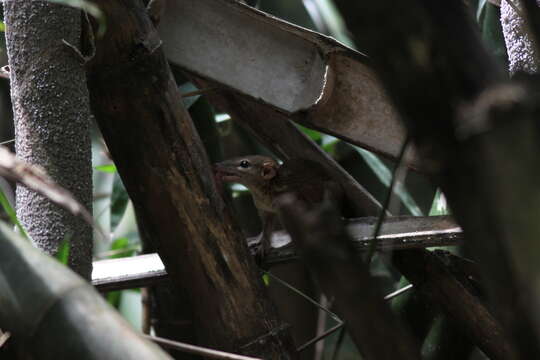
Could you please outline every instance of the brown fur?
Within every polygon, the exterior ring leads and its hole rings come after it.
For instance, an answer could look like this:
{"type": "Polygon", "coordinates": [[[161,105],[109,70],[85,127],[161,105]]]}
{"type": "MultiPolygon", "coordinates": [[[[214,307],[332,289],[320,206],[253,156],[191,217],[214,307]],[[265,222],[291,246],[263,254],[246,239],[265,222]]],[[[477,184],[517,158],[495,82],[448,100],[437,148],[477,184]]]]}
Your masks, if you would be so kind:
{"type": "Polygon", "coordinates": [[[341,202],[343,195],[342,187],[334,181],[331,176],[320,163],[305,159],[296,158],[287,160],[281,165],[268,156],[252,155],[228,160],[215,165],[216,174],[224,181],[240,183],[247,187],[252,194],[255,204],[259,210],[276,213],[275,200],[278,196],[287,193],[293,193],[301,200],[310,205],[321,203],[326,192],[330,192],[335,201],[341,202]],[[246,161],[250,164],[246,169],[240,165],[246,161]],[[265,170],[272,176],[265,176],[265,170]]]}

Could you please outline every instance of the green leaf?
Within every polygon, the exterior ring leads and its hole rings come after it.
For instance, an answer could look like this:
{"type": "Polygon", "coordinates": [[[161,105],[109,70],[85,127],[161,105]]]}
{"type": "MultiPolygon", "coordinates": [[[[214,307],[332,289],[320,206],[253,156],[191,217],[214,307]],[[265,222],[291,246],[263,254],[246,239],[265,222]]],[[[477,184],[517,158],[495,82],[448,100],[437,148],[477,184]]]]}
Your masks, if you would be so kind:
{"type": "Polygon", "coordinates": [[[113,164],[107,164],[105,165],[98,165],[94,167],[95,170],[107,173],[116,173],[117,171],[116,166],[113,164]]]}
{"type": "Polygon", "coordinates": [[[140,239],[135,212],[132,202],[128,201],[126,206],[123,212],[119,218],[119,220],[114,228],[112,235],[112,239],[125,238],[129,239],[130,247],[140,248],[140,239]]]}
{"type": "Polygon", "coordinates": [[[106,294],[106,299],[109,304],[113,307],[117,309],[119,307],[122,291],[121,291],[115,290],[117,291],[111,291],[106,294]]]}
{"type": "Polygon", "coordinates": [[[114,240],[111,246],[111,251],[120,251],[115,254],[110,256],[109,258],[116,258],[129,257],[134,255],[137,250],[139,250],[139,246],[133,246],[129,238],[125,237],[121,237],[114,240]]]}
{"type": "Polygon", "coordinates": [[[0,32],[5,32],[6,29],[5,22],[1,21],[0,22],[0,32]]]}
{"type": "MultiPolygon", "coordinates": [[[[377,155],[356,146],[353,146],[356,151],[360,154],[366,163],[371,169],[382,183],[387,187],[389,187],[392,179],[392,173],[385,164],[381,161],[377,155]]],[[[397,183],[394,188],[394,193],[402,202],[412,215],[417,216],[421,216],[423,215],[422,211],[414,199],[406,189],[403,184],[397,183]]]]}
{"type": "Polygon", "coordinates": [[[264,285],[268,287],[270,284],[270,278],[268,274],[266,273],[265,272],[262,276],[262,278],[264,285]]]}
{"type": "Polygon", "coordinates": [[[321,145],[324,151],[325,151],[330,154],[330,155],[335,156],[336,151],[336,147],[337,145],[340,141],[339,139],[333,136],[326,134],[322,134],[321,141],[321,145]]]}
{"type": "Polygon", "coordinates": [[[505,69],[508,69],[508,54],[500,20],[501,16],[499,7],[488,2],[484,6],[483,14],[479,22],[482,37],[483,41],[487,48],[495,57],[505,69]]]}
{"type": "Polygon", "coordinates": [[[70,250],[70,242],[71,236],[66,235],[62,242],[60,244],[58,252],[56,255],[56,259],[61,263],[65,265],[69,264],[68,263],[70,250]]]}
{"type": "Polygon", "coordinates": [[[113,185],[113,190],[111,198],[111,228],[115,230],[122,219],[125,213],[129,201],[129,197],[125,188],[118,174],[116,174],[113,185]]]}
{"type": "Polygon", "coordinates": [[[79,9],[89,14],[97,20],[98,24],[98,30],[97,34],[99,37],[103,36],[106,30],[106,24],[105,17],[103,13],[99,7],[93,3],[87,0],[47,0],[50,2],[68,6],[79,9]]]}
{"type": "Polygon", "coordinates": [[[24,238],[29,239],[29,237],[26,232],[22,225],[19,221],[16,215],[16,212],[11,205],[2,190],[0,188],[0,203],[8,216],[12,224],[14,224],[17,228],[19,232],[24,238]]]}
{"type": "Polygon", "coordinates": [[[479,0],[477,9],[476,16],[477,21],[480,21],[481,18],[484,10],[487,3],[487,0],[479,0]]]}
{"type": "Polygon", "coordinates": [[[429,216],[446,215],[450,214],[446,199],[444,195],[440,189],[437,189],[434,198],[429,214],[429,216]]]}
{"type": "Polygon", "coordinates": [[[126,237],[123,237],[116,239],[112,242],[111,246],[111,250],[118,250],[126,248],[129,244],[129,239],[126,237]]]}
{"type": "Polygon", "coordinates": [[[297,125],[298,128],[305,134],[311,138],[311,140],[312,140],[317,143],[321,143],[320,142],[322,138],[321,133],[315,130],[305,127],[301,125],[297,125]]]}
{"type": "Polygon", "coordinates": [[[316,25],[319,22],[314,18],[320,18],[324,25],[322,29],[318,27],[318,31],[326,30],[327,33],[339,41],[350,47],[354,47],[354,44],[348,32],[344,21],[341,15],[332,0],[304,0],[303,3],[316,25]],[[308,8],[313,9],[309,12],[308,8]],[[314,10],[317,14],[313,13],[314,10]]]}

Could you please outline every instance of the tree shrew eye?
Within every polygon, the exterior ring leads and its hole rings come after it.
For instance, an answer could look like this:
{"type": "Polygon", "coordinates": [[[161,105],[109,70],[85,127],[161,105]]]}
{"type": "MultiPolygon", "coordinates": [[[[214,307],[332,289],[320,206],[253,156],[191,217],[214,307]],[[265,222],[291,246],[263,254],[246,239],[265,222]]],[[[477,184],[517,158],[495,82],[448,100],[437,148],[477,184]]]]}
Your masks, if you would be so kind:
{"type": "Polygon", "coordinates": [[[250,162],[247,160],[242,160],[240,163],[240,167],[245,168],[251,167],[250,166],[250,162]]]}

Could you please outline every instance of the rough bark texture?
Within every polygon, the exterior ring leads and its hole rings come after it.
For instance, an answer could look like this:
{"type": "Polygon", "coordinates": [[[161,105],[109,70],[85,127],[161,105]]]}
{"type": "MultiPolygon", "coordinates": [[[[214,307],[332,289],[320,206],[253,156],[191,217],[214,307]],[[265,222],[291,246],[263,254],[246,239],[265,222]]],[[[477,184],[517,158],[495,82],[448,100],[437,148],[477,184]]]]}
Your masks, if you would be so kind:
{"type": "MultiPolygon", "coordinates": [[[[12,96],[16,127],[16,151],[19,158],[42,167],[55,182],[72,192],[79,201],[91,211],[92,204],[91,163],[91,152],[89,132],[90,113],[85,73],[80,59],[74,50],[64,44],[63,40],[76,47],[80,45],[81,15],[79,10],[42,1],[18,1],[10,0],[5,2],[5,19],[7,27],[7,47],[10,67],[12,96]]],[[[52,203],[47,199],[22,187],[17,187],[17,216],[35,243],[46,252],[53,255],[57,252],[60,243],[66,238],[71,241],[69,265],[86,279],[90,279],[91,272],[92,230],[90,226],[52,203]]]]}
{"type": "Polygon", "coordinates": [[[526,20],[522,15],[523,11],[519,1],[512,0],[514,5],[521,9],[522,13],[518,14],[514,8],[505,0],[501,1],[501,23],[504,37],[508,54],[509,64],[509,69],[510,75],[520,71],[534,73],[538,71],[539,58],[538,53],[526,25],[526,20]]]}
{"type": "Polygon", "coordinates": [[[287,359],[296,357],[290,336],[278,319],[274,309],[267,297],[261,280],[239,229],[233,222],[221,197],[217,194],[209,162],[199,137],[188,114],[182,105],[181,97],[160,47],[161,42],[141,2],[136,0],[95,1],[105,13],[108,20],[108,33],[97,42],[97,54],[89,70],[89,85],[93,110],[123,181],[137,211],[141,233],[146,241],[153,241],[175,285],[188,293],[199,339],[205,345],[228,351],[253,355],[266,359],[287,359]]]}

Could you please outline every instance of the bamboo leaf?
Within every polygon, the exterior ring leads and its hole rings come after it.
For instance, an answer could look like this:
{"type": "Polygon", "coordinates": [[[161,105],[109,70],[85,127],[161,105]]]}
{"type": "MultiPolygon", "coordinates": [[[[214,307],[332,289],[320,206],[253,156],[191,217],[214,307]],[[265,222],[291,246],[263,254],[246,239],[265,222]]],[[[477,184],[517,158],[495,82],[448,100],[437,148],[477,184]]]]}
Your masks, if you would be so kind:
{"type": "MultiPolygon", "coordinates": [[[[360,155],[380,180],[387,188],[391,185],[392,173],[385,164],[381,161],[377,155],[356,146],[352,146],[360,155]]],[[[412,215],[419,216],[423,216],[423,213],[412,196],[406,189],[402,183],[397,183],[394,190],[395,195],[397,196],[410,212],[412,215]]]]}
{"type": "Polygon", "coordinates": [[[479,0],[478,5],[477,11],[476,13],[476,17],[477,21],[480,21],[482,15],[484,10],[487,3],[487,0],[479,0]]]}
{"type": "Polygon", "coordinates": [[[56,258],[59,262],[65,265],[69,264],[68,263],[70,250],[70,236],[66,236],[61,243],[59,247],[58,254],[57,252],[56,258]]]}
{"type": "Polygon", "coordinates": [[[430,216],[449,215],[450,213],[446,199],[444,195],[440,189],[437,189],[434,198],[429,214],[430,216]]]}
{"type": "Polygon", "coordinates": [[[14,224],[17,228],[20,233],[25,239],[29,239],[28,235],[22,225],[17,218],[15,208],[14,210],[7,198],[1,189],[0,190],[0,203],[8,216],[12,224],[14,224]]]}
{"type": "Polygon", "coordinates": [[[116,173],[117,171],[116,166],[113,164],[108,164],[106,165],[99,165],[94,167],[95,170],[107,173],[116,173]]]}

